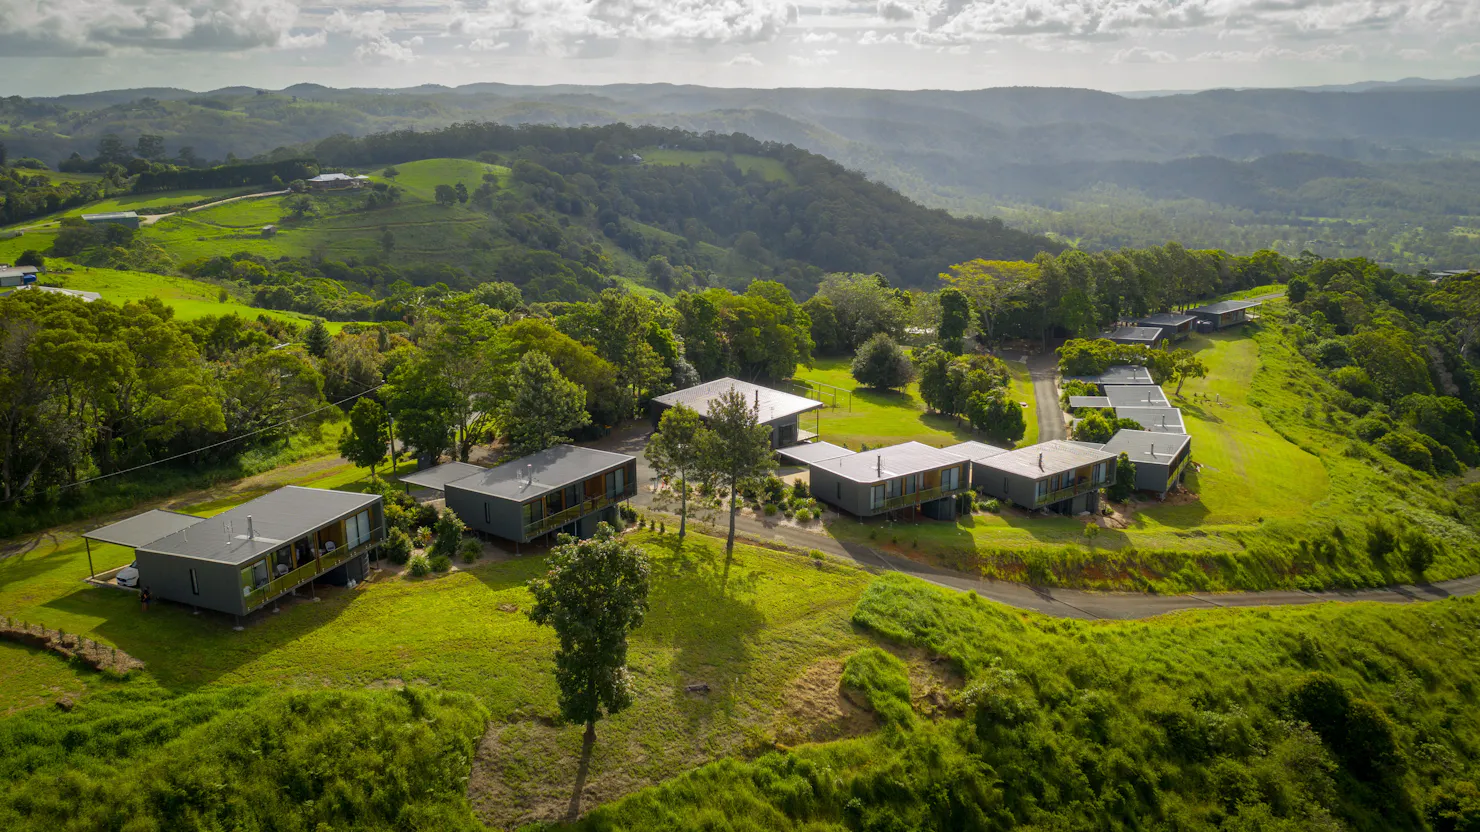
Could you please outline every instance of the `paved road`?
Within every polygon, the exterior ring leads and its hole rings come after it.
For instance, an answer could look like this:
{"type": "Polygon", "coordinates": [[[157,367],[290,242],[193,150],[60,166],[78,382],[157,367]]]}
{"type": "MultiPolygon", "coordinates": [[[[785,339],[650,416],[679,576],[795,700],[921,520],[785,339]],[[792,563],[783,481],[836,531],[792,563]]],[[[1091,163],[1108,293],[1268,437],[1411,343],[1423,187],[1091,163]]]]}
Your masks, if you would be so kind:
{"type": "Polygon", "coordinates": [[[1063,412],[1060,407],[1057,385],[1057,358],[1053,351],[1041,354],[1025,357],[1034,388],[1036,409],[1039,427],[1039,442],[1055,439],[1067,439],[1063,412]]]}
{"type": "Polygon", "coordinates": [[[141,225],[151,225],[165,218],[181,213],[189,213],[245,199],[255,199],[288,194],[291,190],[280,190],[276,191],[250,194],[224,199],[185,209],[181,211],[161,214],[141,215],[141,225]]]}
{"type": "MultiPolygon", "coordinates": [[[[741,516],[736,519],[737,535],[751,542],[793,550],[806,551],[816,549],[875,573],[898,571],[943,587],[964,591],[973,590],[983,597],[1005,604],[1062,618],[1121,620],[1139,619],[1182,610],[1299,605],[1336,601],[1369,601],[1389,603],[1409,603],[1480,594],[1480,575],[1422,586],[1405,585],[1379,589],[1325,592],[1281,591],[1168,595],[1041,588],[1014,582],[993,581],[917,562],[859,544],[842,542],[823,531],[819,523],[806,529],[771,518],[741,516]]],[[[667,516],[670,527],[678,522],[676,515],[654,508],[654,476],[643,452],[651,427],[644,422],[596,443],[598,447],[637,456],[638,487],[633,503],[647,513],[667,516]]],[[[727,519],[722,511],[715,518],[718,534],[724,534],[727,519]]]]}

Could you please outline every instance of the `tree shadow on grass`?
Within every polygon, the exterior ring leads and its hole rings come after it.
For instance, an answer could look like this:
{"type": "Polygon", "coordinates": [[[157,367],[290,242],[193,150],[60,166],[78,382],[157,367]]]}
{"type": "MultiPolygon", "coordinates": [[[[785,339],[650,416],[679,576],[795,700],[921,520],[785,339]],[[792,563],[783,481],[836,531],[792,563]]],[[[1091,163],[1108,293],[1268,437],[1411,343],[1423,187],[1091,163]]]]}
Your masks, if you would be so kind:
{"type": "Polygon", "coordinates": [[[701,723],[715,710],[730,710],[738,700],[731,682],[746,676],[759,657],[754,654],[753,639],[767,624],[755,601],[759,582],[757,573],[747,571],[743,549],[727,558],[722,548],[688,540],[680,548],[676,539],[667,539],[647,546],[653,556],[651,606],[642,627],[635,634],[643,640],[677,648],[672,667],[673,699],[687,701],[682,710],[693,724],[701,723]],[[708,684],[709,690],[701,697],[687,692],[686,684],[708,684]]]}
{"type": "Polygon", "coordinates": [[[1215,424],[1223,424],[1223,419],[1209,410],[1215,406],[1211,401],[1206,408],[1190,399],[1178,397],[1176,401],[1176,406],[1186,415],[1192,416],[1202,421],[1215,424]]]}
{"type": "Polygon", "coordinates": [[[155,601],[147,612],[142,610],[137,595],[104,588],[90,588],[46,602],[45,608],[99,621],[90,633],[145,663],[146,673],[175,693],[195,691],[337,619],[356,598],[354,590],[318,585],[313,592],[321,600],[313,602],[308,587],[300,588],[300,598],[286,597],[276,605],[280,612],[274,615],[272,604],[242,619],[246,629],[234,632],[235,616],[204,610],[195,615],[190,606],[167,601],[155,601]]]}
{"type": "Polygon", "coordinates": [[[920,420],[923,425],[929,428],[950,434],[958,441],[966,441],[978,437],[969,425],[963,422],[959,422],[953,417],[940,414],[927,413],[921,416],[920,420]]]}

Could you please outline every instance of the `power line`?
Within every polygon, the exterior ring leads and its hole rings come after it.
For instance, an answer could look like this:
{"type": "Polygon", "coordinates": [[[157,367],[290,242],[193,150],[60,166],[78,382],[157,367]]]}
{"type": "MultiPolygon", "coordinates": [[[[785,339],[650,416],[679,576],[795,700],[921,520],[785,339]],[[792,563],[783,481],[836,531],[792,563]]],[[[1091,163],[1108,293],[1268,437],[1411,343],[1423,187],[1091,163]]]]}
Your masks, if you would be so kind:
{"type": "MultiPolygon", "coordinates": [[[[278,423],[192,450],[111,473],[57,486],[60,490],[75,487],[133,472],[164,463],[173,461],[263,433],[277,429],[312,415],[335,407],[373,392],[387,385],[383,382],[373,387],[343,399],[303,413],[278,423]]],[[[8,500],[0,501],[0,505],[21,500],[19,495],[8,500]]]]}

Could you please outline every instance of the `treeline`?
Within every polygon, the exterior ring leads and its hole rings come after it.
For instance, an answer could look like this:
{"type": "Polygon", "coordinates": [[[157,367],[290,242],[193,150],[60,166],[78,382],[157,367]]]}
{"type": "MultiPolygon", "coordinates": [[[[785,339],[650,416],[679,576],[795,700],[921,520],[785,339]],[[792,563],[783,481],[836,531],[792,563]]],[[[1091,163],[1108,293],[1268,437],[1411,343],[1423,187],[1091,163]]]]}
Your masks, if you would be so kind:
{"type": "Polygon", "coordinates": [[[177,190],[212,189],[282,184],[315,176],[319,170],[313,158],[295,158],[285,160],[223,165],[205,168],[162,166],[140,173],[134,181],[132,190],[137,193],[177,190]]]}
{"type": "MultiPolygon", "coordinates": [[[[431,132],[401,131],[356,138],[337,136],[319,143],[314,151],[323,165],[359,167],[441,157],[467,157],[490,153],[514,154],[514,177],[536,201],[566,216],[590,218],[596,228],[631,250],[641,237],[622,227],[624,220],[660,227],[695,246],[705,242],[732,249],[778,274],[797,267],[829,271],[877,271],[906,286],[927,286],[947,265],[976,256],[1029,259],[1040,251],[1058,252],[1062,247],[1044,238],[1010,229],[997,219],[961,219],[939,210],[928,209],[829,160],[788,145],[759,141],[741,134],[721,135],[625,125],[573,128],[466,123],[431,132]],[[691,166],[638,164],[632,151],[651,146],[758,156],[781,162],[789,176],[770,180],[726,161],[691,166]]],[[[639,258],[665,252],[633,250],[639,258]]]]}

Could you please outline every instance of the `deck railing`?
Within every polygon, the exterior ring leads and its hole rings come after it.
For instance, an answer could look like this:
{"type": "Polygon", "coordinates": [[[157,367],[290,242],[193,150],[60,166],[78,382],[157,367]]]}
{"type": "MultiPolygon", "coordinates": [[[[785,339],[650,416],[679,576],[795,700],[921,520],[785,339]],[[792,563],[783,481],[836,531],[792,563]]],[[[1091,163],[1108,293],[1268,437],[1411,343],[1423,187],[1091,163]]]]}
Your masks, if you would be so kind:
{"type": "Polygon", "coordinates": [[[299,567],[284,574],[253,590],[245,596],[246,610],[249,613],[343,563],[361,555],[380,544],[381,540],[371,540],[352,548],[346,547],[325,554],[299,567]]]}
{"type": "Polygon", "coordinates": [[[939,486],[885,499],[882,503],[874,507],[875,512],[888,511],[913,506],[963,492],[965,488],[959,486],[950,490],[939,486]]]}
{"type": "Polygon", "coordinates": [[[566,525],[588,514],[598,511],[635,495],[635,485],[630,485],[622,491],[605,494],[585,500],[578,504],[525,525],[524,530],[524,539],[529,540],[566,525]]]}
{"type": "Polygon", "coordinates": [[[1097,490],[1111,484],[1107,481],[1096,482],[1088,479],[1070,486],[1050,492],[1036,499],[1036,506],[1044,506],[1077,496],[1083,493],[1097,490]]]}

